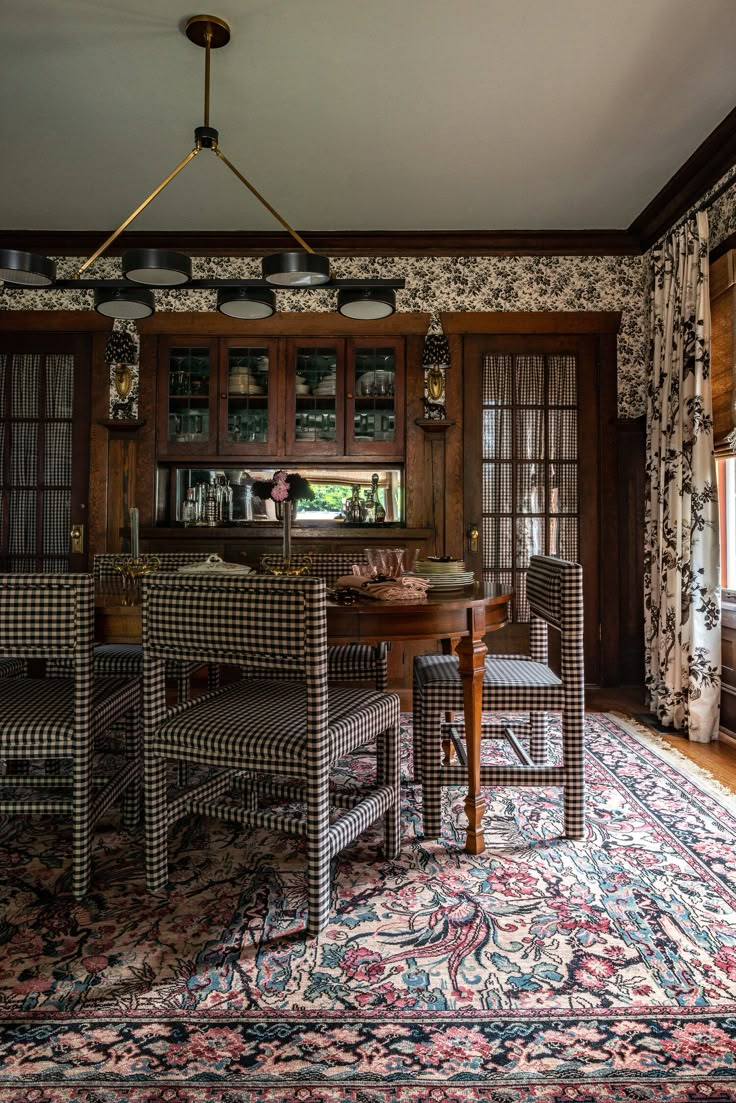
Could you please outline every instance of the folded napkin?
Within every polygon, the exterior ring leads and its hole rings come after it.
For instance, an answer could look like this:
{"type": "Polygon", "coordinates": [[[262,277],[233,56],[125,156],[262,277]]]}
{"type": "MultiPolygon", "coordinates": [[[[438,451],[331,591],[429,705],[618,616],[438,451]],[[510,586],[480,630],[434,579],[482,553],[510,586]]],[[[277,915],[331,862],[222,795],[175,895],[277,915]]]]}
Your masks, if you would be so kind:
{"type": "Polygon", "coordinates": [[[427,590],[430,584],[427,580],[406,576],[389,582],[371,582],[356,576],[342,576],[335,581],[334,587],[338,589],[347,587],[359,591],[363,590],[371,597],[384,601],[411,603],[427,601],[427,590]]]}

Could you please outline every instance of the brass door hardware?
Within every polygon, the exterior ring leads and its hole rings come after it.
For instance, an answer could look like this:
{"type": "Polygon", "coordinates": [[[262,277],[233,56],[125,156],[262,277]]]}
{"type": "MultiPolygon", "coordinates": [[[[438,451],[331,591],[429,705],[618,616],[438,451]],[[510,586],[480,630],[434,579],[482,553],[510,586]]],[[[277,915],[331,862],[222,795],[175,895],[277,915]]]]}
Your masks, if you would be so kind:
{"type": "Polygon", "coordinates": [[[468,527],[466,532],[468,547],[469,552],[477,552],[480,533],[478,526],[474,523],[471,523],[468,527]]]}
{"type": "Polygon", "coordinates": [[[78,524],[74,524],[70,531],[70,554],[83,554],[84,550],[84,525],[78,524]]]}

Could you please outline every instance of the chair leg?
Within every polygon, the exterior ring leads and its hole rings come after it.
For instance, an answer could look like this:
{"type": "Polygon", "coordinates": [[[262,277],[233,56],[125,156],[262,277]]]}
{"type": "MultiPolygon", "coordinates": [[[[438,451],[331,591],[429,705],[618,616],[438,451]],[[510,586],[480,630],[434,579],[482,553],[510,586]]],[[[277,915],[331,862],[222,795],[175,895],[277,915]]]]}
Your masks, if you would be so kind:
{"type": "Polygon", "coordinates": [[[134,830],[139,823],[141,818],[143,790],[141,777],[143,748],[142,737],[142,717],[139,711],[129,714],[125,721],[125,749],[128,760],[137,763],[137,772],[135,778],[127,787],[123,796],[122,817],[122,826],[128,830],[134,830]]]}
{"type": "Polygon", "coordinates": [[[328,924],[330,913],[331,879],[330,858],[328,849],[329,819],[328,783],[326,778],[318,789],[313,786],[309,787],[306,801],[307,823],[307,883],[308,905],[307,933],[311,936],[317,935],[328,924]]]}
{"type": "Polygon", "coordinates": [[[569,838],[580,839],[585,838],[585,803],[584,754],[584,711],[582,707],[571,712],[563,711],[562,724],[562,735],[565,775],[563,802],[564,834],[569,838]]]}
{"type": "Polygon", "coordinates": [[[394,859],[399,856],[401,845],[401,826],[400,747],[400,735],[398,726],[389,729],[378,737],[379,743],[384,745],[385,771],[382,777],[383,782],[391,787],[394,793],[394,800],[392,806],[386,811],[384,819],[384,845],[385,857],[390,860],[394,859]]]}
{"type": "Polygon", "coordinates": [[[439,727],[440,715],[436,708],[428,708],[425,700],[420,710],[419,719],[419,738],[421,749],[422,817],[423,827],[424,838],[439,838],[441,831],[441,773],[442,765],[440,755],[441,746],[439,736],[439,727]]]}
{"type": "Polygon", "coordinates": [[[530,722],[530,757],[535,764],[544,765],[548,758],[548,737],[547,714],[538,712],[530,712],[529,716],[530,722]]]}
{"type": "Polygon", "coordinates": [[[92,780],[92,748],[89,744],[83,753],[79,753],[74,757],[73,764],[72,827],[73,837],[72,876],[72,891],[75,899],[82,900],[88,892],[91,876],[92,825],[91,820],[92,780]]]}
{"type": "Polygon", "coordinates": [[[149,892],[157,892],[164,888],[168,875],[168,817],[166,771],[166,762],[144,746],[145,844],[145,857],[147,888],[149,892]]]}
{"type": "Polygon", "coordinates": [[[423,749],[420,731],[420,717],[422,709],[422,697],[415,677],[413,686],[412,705],[412,777],[415,784],[422,783],[422,765],[423,749]]]}

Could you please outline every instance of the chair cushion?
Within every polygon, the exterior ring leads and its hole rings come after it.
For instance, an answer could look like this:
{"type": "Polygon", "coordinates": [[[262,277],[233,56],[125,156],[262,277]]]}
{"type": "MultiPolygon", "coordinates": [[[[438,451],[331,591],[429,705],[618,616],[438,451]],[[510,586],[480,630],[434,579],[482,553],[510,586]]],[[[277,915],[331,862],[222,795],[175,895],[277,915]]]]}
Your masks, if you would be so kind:
{"type": "MultiPolygon", "coordinates": [[[[199,698],[164,722],[148,740],[149,747],[162,756],[277,771],[303,772],[307,751],[306,734],[306,690],[300,681],[242,680],[199,698]]],[[[329,761],[334,762],[398,721],[400,705],[398,695],[338,686],[330,688],[328,732],[329,761]]]]}
{"type": "Polygon", "coordinates": [[[27,672],[26,662],[24,659],[4,658],[0,660],[0,678],[13,677],[23,677],[27,672]]]}
{"type": "MultiPolygon", "coordinates": [[[[24,678],[5,681],[0,696],[0,751],[9,755],[14,750],[22,750],[25,757],[61,756],[70,753],[76,738],[74,714],[74,686],[72,678],[30,679],[24,678]]],[[[90,728],[93,735],[103,732],[132,708],[141,707],[141,683],[139,679],[101,679],[93,682],[90,728]]]]}
{"type": "MultiPolygon", "coordinates": [[[[514,658],[487,656],[483,684],[483,708],[488,710],[501,709],[517,710],[562,708],[564,700],[564,688],[560,679],[548,666],[525,657],[514,658]]],[[[463,708],[462,682],[456,656],[429,655],[416,657],[414,667],[415,691],[422,699],[440,708],[446,707],[463,708]]]]}
{"type": "Polygon", "coordinates": [[[374,647],[362,644],[331,645],[328,649],[328,678],[333,680],[366,677],[375,677],[377,668],[387,665],[385,645],[379,645],[378,656],[374,647]]]}

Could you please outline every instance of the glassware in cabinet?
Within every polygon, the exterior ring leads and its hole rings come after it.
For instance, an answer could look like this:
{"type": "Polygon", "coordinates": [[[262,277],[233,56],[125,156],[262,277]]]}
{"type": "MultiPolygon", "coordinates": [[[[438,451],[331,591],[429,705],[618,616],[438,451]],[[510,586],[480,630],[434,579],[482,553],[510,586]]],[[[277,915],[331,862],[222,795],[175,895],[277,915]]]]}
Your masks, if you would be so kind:
{"type": "Polygon", "coordinates": [[[304,339],[288,340],[286,359],[287,382],[286,391],[287,402],[286,445],[287,454],[302,455],[336,455],[342,452],[344,437],[344,391],[343,378],[344,340],[304,339]]]}
{"type": "Polygon", "coordinates": [[[222,389],[220,397],[220,451],[226,454],[261,454],[275,450],[276,428],[276,412],[275,408],[277,359],[275,341],[262,339],[248,343],[241,339],[229,338],[222,341],[222,389]]]}
{"type": "Polygon", "coordinates": [[[404,368],[403,341],[391,339],[354,338],[348,341],[346,395],[346,450],[348,454],[386,455],[401,454],[404,438],[404,368]]]}
{"type": "Polygon", "coordinates": [[[160,393],[162,416],[161,435],[166,453],[176,454],[210,453],[216,448],[214,420],[211,416],[215,389],[216,349],[213,342],[192,340],[167,341],[161,349],[160,393]]]}

